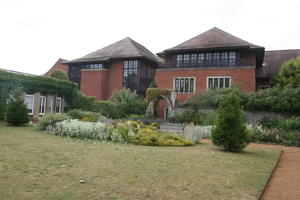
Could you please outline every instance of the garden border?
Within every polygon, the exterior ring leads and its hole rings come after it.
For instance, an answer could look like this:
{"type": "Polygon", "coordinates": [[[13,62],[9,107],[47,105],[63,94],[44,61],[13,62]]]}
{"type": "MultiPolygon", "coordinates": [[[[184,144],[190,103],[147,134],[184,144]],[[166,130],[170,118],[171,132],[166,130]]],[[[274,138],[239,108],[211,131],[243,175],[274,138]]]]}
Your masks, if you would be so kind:
{"type": "Polygon", "coordinates": [[[274,173],[277,168],[280,161],[284,152],[284,151],[282,148],[279,156],[279,157],[276,162],[275,166],[274,166],[270,175],[267,180],[267,181],[260,195],[259,196],[258,200],[262,200],[262,198],[267,188],[267,185],[268,187],[270,181],[273,176],[274,173]]]}

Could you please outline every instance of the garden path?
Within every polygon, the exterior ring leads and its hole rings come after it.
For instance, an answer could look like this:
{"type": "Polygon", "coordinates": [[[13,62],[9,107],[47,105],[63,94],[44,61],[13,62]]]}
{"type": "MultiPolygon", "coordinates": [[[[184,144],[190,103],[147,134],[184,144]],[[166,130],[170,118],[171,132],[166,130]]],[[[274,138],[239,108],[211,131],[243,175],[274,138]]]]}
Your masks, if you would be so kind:
{"type": "MultiPolygon", "coordinates": [[[[275,170],[261,198],[261,200],[300,200],[300,147],[288,147],[279,145],[263,144],[251,143],[248,147],[252,148],[267,149],[283,149],[283,153],[275,170]]],[[[203,140],[204,143],[211,143],[211,140],[203,140]]]]}

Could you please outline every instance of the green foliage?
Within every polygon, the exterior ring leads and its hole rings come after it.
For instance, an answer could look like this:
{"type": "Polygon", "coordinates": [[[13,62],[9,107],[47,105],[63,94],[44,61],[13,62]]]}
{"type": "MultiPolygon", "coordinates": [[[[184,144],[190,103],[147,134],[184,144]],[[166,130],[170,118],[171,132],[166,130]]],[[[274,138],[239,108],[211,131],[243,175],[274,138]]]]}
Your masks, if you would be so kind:
{"type": "Polygon", "coordinates": [[[131,92],[131,90],[129,89],[123,89],[116,92],[110,97],[110,101],[116,104],[119,110],[120,108],[126,115],[135,114],[142,114],[145,112],[146,106],[142,98],[138,96],[135,92],[131,92]]]}
{"type": "Polygon", "coordinates": [[[300,131],[300,117],[292,116],[294,117],[292,117],[288,119],[281,118],[277,117],[277,118],[266,117],[261,120],[261,124],[263,128],[270,128],[274,129],[274,128],[286,131],[300,131]]]}
{"type": "Polygon", "coordinates": [[[289,146],[298,146],[300,141],[300,133],[298,132],[286,132],[282,130],[274,128],[262,129],[254,128],[256,129],[251,129],[249,130],[250,136],[250,140],[253,142],[268,143],[279,144],[289,146]]]}
{"type": "Polygon", "coordinates": [[[51,73],[50,77],[61,80],[69,80],[67,75],[66,74],[63,70],[55,70],[51,73]]]}
{"type": "Polygon", "coordinates": [[[157,88],[157,85],[155,80],[154,80],[150,83],[149,88],[157,88]]]}
{"type": "Polygon", "coordinates": [[[300,57],[298,57],[293,59],[292,59],[283,63],[277,76],[276,76],[274,81],[276,86],[280,88],[299,88],[300,86],[300,57]]]}
{"type": "Polygon", "coordinates": [[[131,113],[127,114],[126,112],[127,111],[123,109],[125,105],[123,104],[116,103],[111,101],[97,101],[94,103],[93,110],[94,112],[98,112],[102,114],[104,116],[111,119],[119,119],[126,118],[127,115],[131,115],[129,114],[131,113]]]}
{"type": "Polygon", "coordinates": [[[58,114],[48,113],[47,114],[43,116],[39,122],[39,126],[40,130],[45,130],[47,126],[54,126],[55,123],[64,121],[65,120],[70,119],[70,117],[66,115],[62,114],[58,114]]]}
{"type": "MultiPolygon", "coordinates": [[[[254,93],[250,93],[239,91],[237,93],[240,99],[240,103],[244,110],[260,111],[286,112],[295,113],[300,113],[300,88],[288,88],[284,89],[276,88],[270,88],[268,89],[260,90],[254,93]]],[[[183,105],[185,107],[189,107],[191,106],[199,108],[208,106],[217,107],[219,106],[221,101],[234,89],[230,88],[226,89],[213,89],[209,90],[196,94],[183,105]]]]}
{"type": "Polygon", "coordinates": [[[73,119],[77,119],[82,121],[97,122],[100,117],[101,119],[101,115],[97,113],[85,111],[82,111],[78,109],[72,109],[74,110],[70,110],[67,114],[73,119]]]}
{"type": "Polygon", "coordinates": [[[196,125],[200,125],[204,126],[209,125],[214,125],[216,122],[217,117],[217,113],[215,112],[201,112],[197,110],[197,108],[188,107],[181,115],[177,115],[169,118],[168,120],[173,123],[191,123],[196,125]]]}
{"type": "Polygon", "coordinates": [[[145,99],[147,106],[151,101],[155,101],[159,99],[158,98],[162,95],[165,95],[169,93],[170,91],[169,89],[153,88],[148,88],[146,94],[146,99],[145,99]]]}
{"type": "Polygon", "coordinates": [[[30,92],[34,93],[38,92],[49,95],[56,95],[64,98],[70,104],[72,104],[72,100],[74,99],[74,95],[78,92],[78,85],[69,81],[65,81],[47,77],[37,76],[27,76],[19,74],[11,73],[0,70],[0,86],[1,84],[0,93],[1,93],[0,98],[1,98],[0,105],[0,118],[4,118],[3,117],[5,113],[3,113],[6,109],[6,101],[9,95],[14,89],[18,87],[22,87],[23,92],[30,92]]]}
{"type": "Polygon", "coordinates": [[[178,135],[174,134],[167,133],[161,132],[157,132],[154,130],[147,128],[145,129],[140,129],[137,134],[133,135],[131,138],[131,142],[134,144],[140,145],[159,146],[188,146],[193,145],[193,142],[178,135]]]}
{"type": "Polygon", "coordinates": [[[26,105],[25,105],[23,100],[18,99],[15,101],[11,101],[8,105],[7,113],[6,116],[6,120],[8,123],[16,126],[25,124],[29,123],[30,119],[28,115],[28,111],[26,105]]]}
{"type": "Polygon", "coordinates": [[[216,145],[224,148],[225,151],[236,152],[241,151],[248,144],[249,140],[248,136],[248,132],[246,129],[245,123],[244,114],[240,106],[240,99],[236,90],[233,90],[229,95],[225,97],[220,106],[218,110],[219,115],[217,120],[216,127],[212,131],[212,142],[216,145]]]}
{"type": "Polygon", "coordinates": [[[74,97],[72,101],[69,106],[69,109],[79,109],[83,111],[94,111],[94,106],[97,98],[83,95],[80,91],[77,91],[74,95],[74,97]]]}

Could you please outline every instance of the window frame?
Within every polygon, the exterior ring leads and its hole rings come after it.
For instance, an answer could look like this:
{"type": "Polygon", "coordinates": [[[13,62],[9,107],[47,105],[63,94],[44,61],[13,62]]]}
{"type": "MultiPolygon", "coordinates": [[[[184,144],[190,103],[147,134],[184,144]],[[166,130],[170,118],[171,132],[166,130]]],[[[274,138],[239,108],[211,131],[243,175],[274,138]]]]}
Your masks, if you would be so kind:
{"type": "Polygon", "coordinates": [[[177,94],[194,94],[196,90],[196,77],[173,77],[173,88],[175,88],[177,92],[177,94]],[[187,89],[188,87],[188,92],[185,92],[185,82],[187,78],[189,83],[187,89]],[[190,85],[191,79],[193,79],[193,92],[190,92],[191,84],[190,85]],[[176,88],[176,79],[178,79],[178,88],[176,88]],[[183,86],[181,87],[181,80],[183,80],[182,83],[183,81],[183,86]],[[183,90],[181,93],[180,89],[183,88],[183,90]]]}
{"type": "Polygon", "coordinates": [[[46,111],[47,100],[46,96],[42,96],[41,94],[40,98],[39,111],[39,115],[45,115],[46,111]],[[41,108],[43,107],[43,111],[41,108]],[[43,102],[43,105],[41,103],[43,102]],[[43,101],[42,100],[43,98],[43,101]],[[44,112],[41,112],[42,111],[44,112]]]}
{"type": "Polygon", "coordinates": [[[232,77],[230,76],[208,76],[206,82],[206,88],[209,89],[220,89],[220,81],[221,83],[220,79],[224,79],[223,83],[224,85],[224,87],[221,88],[229,88],[233,85],[231,84],[232,80],[232,77]],[[209,79],[213,79],[213,86],[214,84],[214,79],[217,78],[218,80],[218,87],[214,87],[210,88],[209,85],[209,79]],[[229,87],[225,87],[225,80],[227,78],[229,78],[229,87]]]}
{"type": "Polygon", "coordinates": [[[29,115],[33,115],[34,111],[34,95],[32,94],[25,94],[25,102],[27,110],[31,109],[31,112],[28,112],[29,115]],[[32,108],[28,108],[28,105],[26,101],[26,97],[32,97],[32,108]]]}
{"type": "Polygon", "coordinates": [[[56,97],[55,100],[55,113],[61,114],[62,100],[62,98],[60,97],[56,97]],[[56,109],[57,107],[57,102],[58,98],[60,100],[59,107],[59,111],[58,113],[56,109]]]}

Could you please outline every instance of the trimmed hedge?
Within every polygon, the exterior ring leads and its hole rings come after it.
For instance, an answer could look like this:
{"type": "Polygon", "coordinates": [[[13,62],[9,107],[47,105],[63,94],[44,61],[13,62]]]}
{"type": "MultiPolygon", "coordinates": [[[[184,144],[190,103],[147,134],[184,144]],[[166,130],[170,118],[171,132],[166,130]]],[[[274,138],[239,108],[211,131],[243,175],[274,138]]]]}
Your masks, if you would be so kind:
{"type": "MultiPolygon", "coordinates": [[[[238,90],[238,95],[241,100],[241,105],[245,110],[260,111],[285,112],[299,114],[300,112],[300,88],[289,88],[285,89],[273,88],[268,89],[260,90],[256,92],[249,93],[238,90]]],[[[232,91],[232,88],[225,89],[213,89],[203,92],[196,94],[183,105],[183,107],[187,107],[192,106],[199,108],[206,106],[218,107],[223,98],[232,91]]]]}

